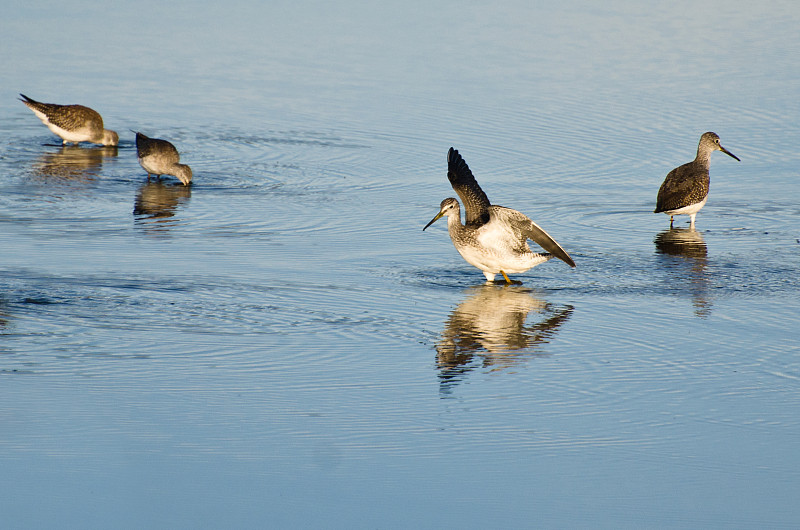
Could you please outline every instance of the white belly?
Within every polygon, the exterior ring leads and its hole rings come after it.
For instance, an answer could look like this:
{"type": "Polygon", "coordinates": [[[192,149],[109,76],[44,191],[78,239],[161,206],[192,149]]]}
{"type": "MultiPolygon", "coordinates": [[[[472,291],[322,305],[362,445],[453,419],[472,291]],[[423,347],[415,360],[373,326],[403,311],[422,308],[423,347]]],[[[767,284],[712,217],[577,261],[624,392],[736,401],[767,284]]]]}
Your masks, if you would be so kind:
{"type": "Polygon", "coordinates": [[[705,206],[707,199],[707,197],[700,202],[686,206],[676,209],[662,212],[669,215],[690,215],[695,214],[705,206]]]}
{"type": "Polygon", "coordinates": [[[165,174],[163,164],[153,163],[156,161],[151,157],[146,157],[144,158],[139,158],[140,164],[145,171],[149,174],[160,175],[165,174]]]}
{"type": "Polygon", "coordinates": [[[515,237],[510,230],[501,223],[490,223],[479,229],[476,239],[476,245],[470,244],[456,247],[465,261],[487,273],[498,274],[502,271],[509,273],[522,273],[537,265],[550,259],[550,255],[537,254],[531,251],[526,244],[524,249],[519,248],[515,237]]]}
{"type": "Polygon", "coordinates": [[[46,124],[49,129],[64,140],[63,141],[76,143],[90,140],[93,136],[85,130],[74,130],[70,131],[47,122],[46,124]]]}
{"type": "Polygon", "coordinates": [[[510,255],[506,254],[499,255],[486,249],[477,249],[473,247],[463,247],[457,249],[461,255],[467,262],[483,271],[497,274],[501,271],[508,273],[521,273],[526,271],[533,267],[550,259],[549,255],[538,254],[531,252],[510,255]]]}
{"type": "Polygon", "coordinates": [[[86,141],[90,141],[92,135],[88,128],[83,127],[79,129],[71,130],[64,129],[50,122],[48,117],[43,113],[35,109],[31,109],[34,113],[52,132],[60,137],[65,141],[75,143],[86,141]]]}

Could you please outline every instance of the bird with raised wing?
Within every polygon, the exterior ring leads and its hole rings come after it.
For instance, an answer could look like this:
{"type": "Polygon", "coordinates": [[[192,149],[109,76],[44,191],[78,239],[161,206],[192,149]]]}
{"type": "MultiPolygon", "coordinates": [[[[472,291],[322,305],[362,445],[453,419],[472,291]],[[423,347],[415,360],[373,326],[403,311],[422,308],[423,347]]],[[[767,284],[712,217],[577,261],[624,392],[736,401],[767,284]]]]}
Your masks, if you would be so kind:
{"type": "Polygon", "coordinates": [[[491,204],[459,152],[451,147],[448,153],[448,178],[453,188],[464,203],[465,221],[462,225],[459,202],[454,198],[448,198],[442,201],[439,212],[423,229],[427,228],[443,216],[447,216],[448,231],[455,248],[467,262],[483,271],[487,281],[492,282],[497,274],[502,274],[507,284],[511,282],[507,273],[521,273],[554,257],[561,259],[571,267],[575,267],[575,263],[566,251],[546,232],[522,213],[513,209],[491,204]],[[532,252],[528,244],[530,238],[547,252],[532,252]]]}

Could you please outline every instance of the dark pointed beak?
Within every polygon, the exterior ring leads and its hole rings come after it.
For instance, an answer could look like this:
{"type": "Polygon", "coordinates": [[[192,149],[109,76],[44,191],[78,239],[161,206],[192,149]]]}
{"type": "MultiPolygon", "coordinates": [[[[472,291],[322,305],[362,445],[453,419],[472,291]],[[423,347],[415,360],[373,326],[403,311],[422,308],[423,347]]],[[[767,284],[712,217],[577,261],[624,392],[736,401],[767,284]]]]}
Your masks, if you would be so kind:
{"type": "Polygon", "coordinates": [[[423,231],[429,227],[431,225],[438,220],[444,215],[444,211],[440,211],[429,223],[427,223],[423,229],[423,231]]]}
{"type": "Polygon", "coordinates": [[[741,161],[738,157],[726,149],[721,145],[719,146],[720,150],[724,153],[737,160],[737,161],[741,161]]]}

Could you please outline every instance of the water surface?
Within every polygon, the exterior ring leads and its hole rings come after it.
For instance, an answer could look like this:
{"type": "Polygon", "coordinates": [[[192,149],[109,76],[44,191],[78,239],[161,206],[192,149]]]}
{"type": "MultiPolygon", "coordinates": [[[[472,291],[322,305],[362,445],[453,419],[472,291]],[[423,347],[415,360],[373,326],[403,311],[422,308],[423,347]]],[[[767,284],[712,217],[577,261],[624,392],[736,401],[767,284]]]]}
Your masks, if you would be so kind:
{"type": "Polygon", "coordinates": [[[504,4],[239,3],[220,5],[146,3],[101,10],[91,4],[17,6],[2,21],[5,90],[0,106],[0,357],[4,520],[12,527],[438,527],[795,527],[798,523],[800,406],[798,174],[798,9],[793,3],[679,3],[657,7],[569,2],[550,7],[504,4]],[[552,261],[516,277],[517,286],[484,285],[482,273],[459,258],[442,224],[421,230],[447,195],[446,152],[451,145],[460,150],[492,201],[527,213],[571,252],[577,269],[552,261]],[[669,169],[692,159],[701,133],[712,129],[743,162],[713,155],[711,195],[692,232],[683,216],[670,231],[667,216],[651,214],[658,187],[669,169]],[[42,101],[91,105],[122,138],[119,148],[65,147],[15,98],[19,91],[42,101]],[[137,162],[132,130],[173,141],[196,176],[189,189],[170,178],[149,182],[137,162]]]}

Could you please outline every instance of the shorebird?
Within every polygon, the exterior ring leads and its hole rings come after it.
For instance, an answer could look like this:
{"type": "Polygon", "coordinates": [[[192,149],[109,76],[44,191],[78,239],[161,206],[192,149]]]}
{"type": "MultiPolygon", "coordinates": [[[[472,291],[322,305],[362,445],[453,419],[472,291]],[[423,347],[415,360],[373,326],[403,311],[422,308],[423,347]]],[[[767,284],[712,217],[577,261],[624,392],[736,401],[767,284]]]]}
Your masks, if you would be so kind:
{"type": "Polygon", "coordinates": [[[559,258],[573,268],[575,263],[566,251],[541,228],[519,211],[491,204],[458,151],[451,147],[448,153],[448,180],[465,205],[465,224],[461,223],[460,204],[455,198],[444,199],[441,203],[439,213],[422,229],[424,230],[443,216],[447,216],[448,231],[455,248],[468,263],[482,270],[487,281],[492,282],[497,274],[502,274],[507,284],[512,282],[506,273],[521,273],[554,257],[559,258]],[[548,252],[542,253],[533,253],[526,242],[530,238],[548,252]]]}
{"type": "Polygon", "coordinates": [[[141,166],[148,174],[148,181],[153,174],[159,177],[163,174],[172,175],[178,178],[184,185],[188,185],[192,179],[192,170],[188,165],[180,164],[180,156],[174,145],[167,141],[160,139],[150,138],[139,132],[136,132],[136,140],[138,160],[141,166]]]}
{"type": "Polygon", "coordinates": [[[80,105],[62,105],[38,102],[20,93],[20,100],[33,111],[36,116],[54,133],[61,137],[64,145],[71,143],[89,142],[106,146],[118,146],[119,137],[116,132],[104,128],[103,120],[100,114],[93,109],[80,105]]]}
{"type": "Polygon", "coordinates": [[[718,150],[739,161],[741,160],[722,146],[718,135],[713,132],[706,132],[701,137],[699,143],[695,160],[678,167],[669,172],[659,190],[657,197],[657,203],[654,213],[664,213],[670,216],[670,227],[673,223],[674,215],[689,215],[691,228],[695,226],[695,216],[705,205],[708,197],[710,182],[709,169],[711,152],[718,150]]]}

